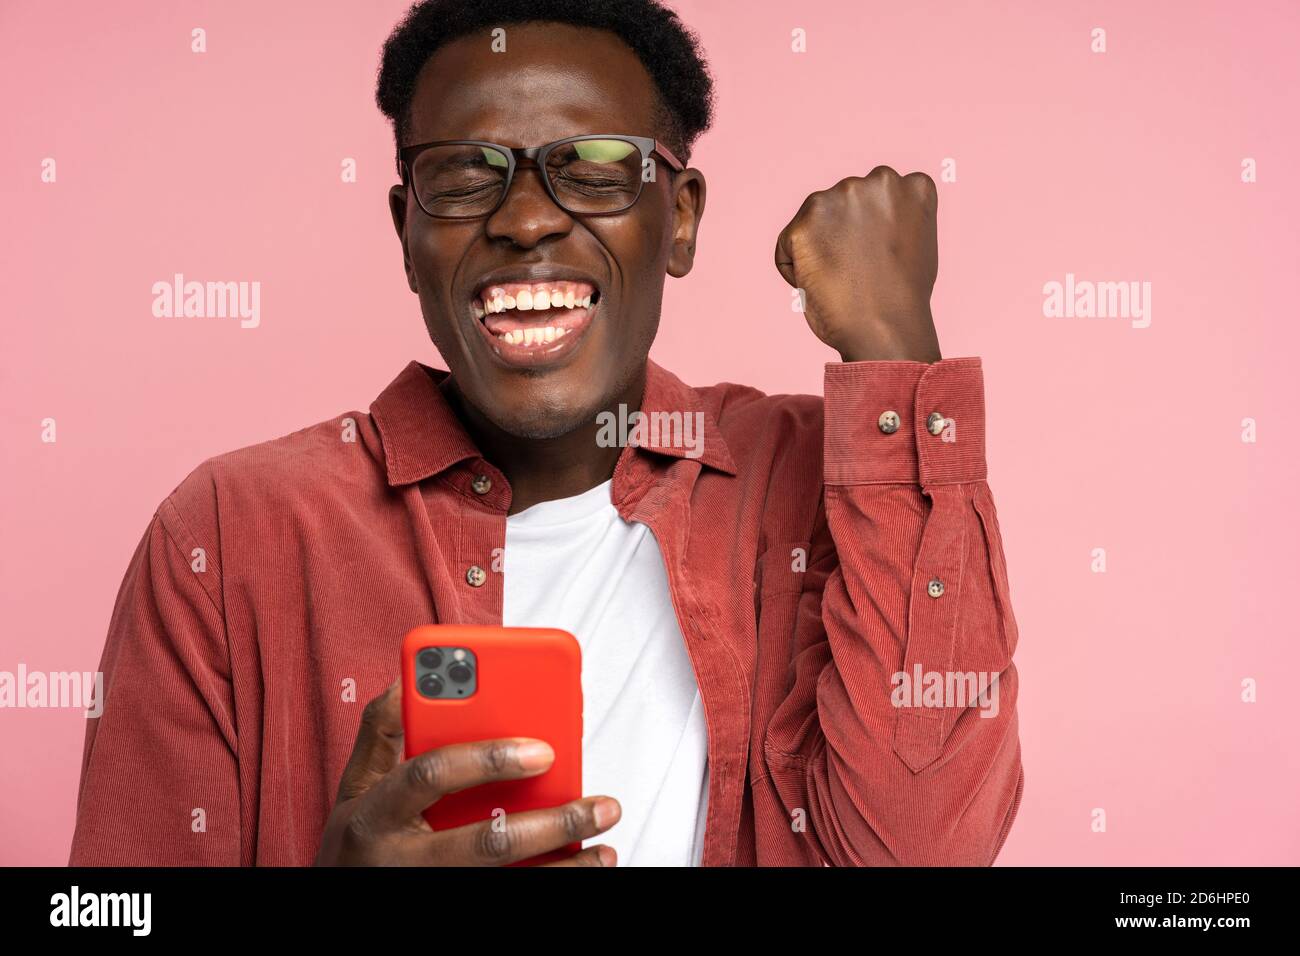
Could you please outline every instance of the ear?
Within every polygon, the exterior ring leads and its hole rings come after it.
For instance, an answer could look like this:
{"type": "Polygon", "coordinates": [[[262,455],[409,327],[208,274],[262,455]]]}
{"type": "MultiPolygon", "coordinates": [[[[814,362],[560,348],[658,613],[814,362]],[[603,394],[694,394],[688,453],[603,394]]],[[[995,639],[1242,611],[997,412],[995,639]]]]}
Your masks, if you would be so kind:
{"type": "Polygon", "coordinates": [[[666,273],[676,278],[684,277],[692,270],[700,222],[704,211],[706,196],[706,183],[702,173],[693,167],[676,174],[673,184],[673,235],[666,273]]]}
{"type": "Polygon", "coordinates": [[[409,252],[409,246],[406,234],[407,190],[405,186],[399,184],[391,187],[389,194],[389,205],[395,228],[401,243],[405,271],[408,279],[408,285],[412,292],[418,293],[418,287],[409,252]]]}

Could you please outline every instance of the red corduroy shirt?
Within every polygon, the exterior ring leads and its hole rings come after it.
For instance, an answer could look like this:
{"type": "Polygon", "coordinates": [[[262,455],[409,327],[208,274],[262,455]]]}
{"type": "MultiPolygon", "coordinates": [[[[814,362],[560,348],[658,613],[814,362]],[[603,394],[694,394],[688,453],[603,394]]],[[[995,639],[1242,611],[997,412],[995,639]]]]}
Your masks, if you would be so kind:
{"type": "MultiPolygon", "coordinates": [[[[986,477],[982,372],[979,358],[958,358],[928,364],[896,361],[831,363],[825,368],[824,396],[770,395],[732,383],[696,389],[649,362],[642,411],[704,415],[704,450],[672,446],[672,432],[653,429],[619,453],[611,499],[624,519],[647,523],[660,543],[674,605],[707,712],[710,782],[703,865],[991,864],[1006,838],[1023,790],[1012,656],[1017,640],[997,515],[986,477]],[[996,700],[898,698],[899,674],[996,674],[996,700]]],[[[87,727],[72,865],[298,865],[312,862],[366,703],[396,678],[400,639],[414,626],[430,623],[501,623],[503,575],[468,573],[494,566],[494,549],[503,548],[511,490],[503,474],[479,453],[436,387],[446,373],[412,361],[369,407],[203,463],[162,502],[131,560],[113,612],[102,662],[106,688],[103,714],[87,727]]]]}

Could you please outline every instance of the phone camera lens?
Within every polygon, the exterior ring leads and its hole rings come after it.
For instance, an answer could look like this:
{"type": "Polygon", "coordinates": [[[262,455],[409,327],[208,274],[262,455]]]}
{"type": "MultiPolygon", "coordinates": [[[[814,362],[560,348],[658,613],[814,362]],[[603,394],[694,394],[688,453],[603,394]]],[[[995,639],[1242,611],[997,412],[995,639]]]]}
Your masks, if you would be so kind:
{"type": "Polygon", "coordinates": [[[421,651],[418,656],[418,662],[420,666],[426,669],[436,669],[442,665],[442,654],[436,649],[428,648],[421,651]]]}
{"type": "Polygon", "coordinates": [[[428,674],[421,678],[418,685],[419,690],[421,694],[427,697],[436,697],[441,695],[444,685],[442,679],[435,674],[428,674]]]}
{"type": "Polygon", "coordinates": [[[455,683],[465,683],[469,682],[473,675],[473,671],[468,665],[463,662],[455,662],[448,668],[448,675],[455,683]]]}

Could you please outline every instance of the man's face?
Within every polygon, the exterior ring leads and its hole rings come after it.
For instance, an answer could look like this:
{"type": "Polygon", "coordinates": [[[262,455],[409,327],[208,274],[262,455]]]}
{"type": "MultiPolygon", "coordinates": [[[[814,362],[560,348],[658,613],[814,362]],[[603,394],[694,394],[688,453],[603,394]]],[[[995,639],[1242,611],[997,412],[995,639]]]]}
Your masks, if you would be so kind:
{"type": "MultiPolygon", "coordinates": [[[[638,201],[624,212],[600,216],[570,215],[551,199],[535,165],[522,163],[501,206],[490,216],[466,220],[434,219],[423,212],[408,188],[393,187],[389,201],[403,246],[408,280],[419,299],[428,330],[451,372],[454,386],[472,409],[509,435],[532,438],[552,437],[595,425],[596,413],[621,401],[636,402],[646,357],[657,330],[665,273],[680,277],[690,270],[705,186],[697,171],[676,174],[656,156],[655,181],[645,182],[638,201]],[[523,286],[581,293],[594,288],[591,306],[542,312],[512,311],[479,317],[484,298],[501,286],[517,302],[523,286]],[[554,341],[543,341],[544,326],[569,327],[554,341]],[[517,341],[524,330],[534,331],[530,346],[517,341]]],[[[610,32],[550,23],[506,25],[507,52],[493,53],[489,35],[465,37],[443,47],[424,65],[414,94],[408,144],[472,138],[514,147],[536,146],[579,134],[608,133],[655,136],[655,85],[634,53],[610,32]]]]}

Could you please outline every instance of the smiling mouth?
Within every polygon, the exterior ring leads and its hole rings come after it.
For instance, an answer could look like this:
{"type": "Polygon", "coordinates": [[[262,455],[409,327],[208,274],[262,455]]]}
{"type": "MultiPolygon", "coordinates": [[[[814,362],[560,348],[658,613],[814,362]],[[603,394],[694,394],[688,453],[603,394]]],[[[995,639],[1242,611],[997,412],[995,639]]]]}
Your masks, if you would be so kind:
{"type": "Polygon", "coordinates": [[[600,298],[600,289],[585,281],[549,280],[535,283],[521,282],[494,283],[481,288],[472,301],[472,311],[494,353],[509,365],[532,365],[551,364],[572,351],[590,324],[600,298]]]}

